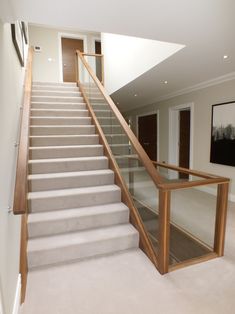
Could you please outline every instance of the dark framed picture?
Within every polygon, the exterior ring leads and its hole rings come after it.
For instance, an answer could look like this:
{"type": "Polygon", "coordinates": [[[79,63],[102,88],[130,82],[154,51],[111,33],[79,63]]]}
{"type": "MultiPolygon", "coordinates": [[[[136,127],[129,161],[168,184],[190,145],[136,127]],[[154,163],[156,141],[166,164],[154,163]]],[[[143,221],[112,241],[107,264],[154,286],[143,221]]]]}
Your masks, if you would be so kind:
{"type": "Polygon", "coordinates": [[[235,166],[235,101],[219,104],[217,104],[212,106],[212,118],[211,141],[211,145],[210,162],[213,163],[231,166],[235,166]]]}
{"type": "Polygon", "coordinates": [[[28,45],[28,31],[27,24],[25,22],[21,22],[23,34],[24,40],[26,45],[27,43],[28,45]]]}
{"type": "Polygon", "coordinates": [[[18,56],[18,58],[22,67],[24,66],[24,47],[23,36],[23,32],[22,27],[20,22],[16,21],[13,25],[12,23],[11,26],[12,40],[15,47],[16,52],[18,56]]]}

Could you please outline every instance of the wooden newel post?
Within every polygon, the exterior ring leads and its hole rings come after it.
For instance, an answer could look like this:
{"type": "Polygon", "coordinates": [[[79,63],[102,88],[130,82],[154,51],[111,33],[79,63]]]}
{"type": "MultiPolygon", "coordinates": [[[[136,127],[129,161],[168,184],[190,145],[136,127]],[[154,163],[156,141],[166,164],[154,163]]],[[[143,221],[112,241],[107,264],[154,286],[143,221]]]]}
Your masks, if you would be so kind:
{"type": "Polygon", "coordinates": [[[228,197],[229,183],[222,183],[224,184],[219,184],[217,190],[217,201],[216,214],[215,231],[214,246],[214,250],[218,255],[219,256],[223,256],[224,254],[225,233],[226,229],[227,208],[228,204],[228,197]]]}
{"type": "Polygon", "coordinates": [[[168,190],[164,190],[160,189],[159,192],[159,236],[158,234],[159,240],[159,253],[158,257],[159,267],[159,271],[162,275],[168,272],[169,265],[169,261],[170,231],[170,200],[171,192],[168,190]]]}

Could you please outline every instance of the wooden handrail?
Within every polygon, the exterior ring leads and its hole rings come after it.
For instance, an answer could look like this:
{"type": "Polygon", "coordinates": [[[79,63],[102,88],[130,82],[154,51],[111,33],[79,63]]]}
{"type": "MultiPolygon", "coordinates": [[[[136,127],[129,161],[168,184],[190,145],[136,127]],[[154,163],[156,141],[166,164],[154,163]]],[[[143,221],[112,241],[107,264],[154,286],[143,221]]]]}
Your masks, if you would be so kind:
{"type": "Polygon", "coordinates": [[[101,57],[102,59],[103,55],[103,54],[90,53],[86,53],[82,52],[80,53],[84,56],[88,56],[101,57]]]}
{"type": "Polygon", "coordinates": [[[84,58],[82,54],[78,49],[76,52],[78,56],[81,60],[90,75],[109,106],[112,110],[119,122],[126,134],[133,146],[141,161],[145,167],[148,173],[152,179],[157,188],[163,181],[161,177],[158,173],[156,169],[153,165],[151,161],[141,145],[131,129],[130,128],[122,115],[104,88],[101,83],[93,72],[91,68],[84,58]]]}
{"type": "Polygon", "coordinates": [[[18,214],[23,214],[27,212],[27,202],[28,182],[27,178],[28,174],[28,151],[29,131],[30,109],[31,98],[32,76],[32,68],[33,50],[31,46],[28,52],[28,58],[25,76],[25,83],[24,88],[23,103],[21,121],[21,127],[19,144],[16,174],[15,189],[14,196],[13,213],[17,215],[18,214]]]}
{"type": "Polygon", "coordinates": [[[101,84],[104,85],[104,55],[102,54],[93,53],[89,53],[81,52],[81,55],[85,56],[98,57],[101,59],[101,84]]]}

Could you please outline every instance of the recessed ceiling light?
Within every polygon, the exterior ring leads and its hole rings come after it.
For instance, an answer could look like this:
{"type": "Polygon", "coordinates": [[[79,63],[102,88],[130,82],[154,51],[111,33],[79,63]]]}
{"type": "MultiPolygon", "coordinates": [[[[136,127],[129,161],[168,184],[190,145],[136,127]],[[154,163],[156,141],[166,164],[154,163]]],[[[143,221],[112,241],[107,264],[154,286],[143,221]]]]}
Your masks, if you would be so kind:
{"type": "Polygon", "coordinates": [[[223,58],[224,60],[228,59],[228,55],[224,55],[223,58]]]}
{"type": "Polygon", "coordinates": [[[118,105],[119,105],[119,102],[115,103],[118,105]]]}
{"type": "Polygon", "coordinates": [[[168,81],[166,80],[165,79],[164,84],[168,84],[168,81]]]}
{"type": "Polygon", "coordinates": [[[49,62],[52,62],[53,60],[50,56],[48,59],[49,62]]]}
{"type": "Polygon", "coordinates": [[[134,93],[134,97],[137,97],[139,95],[135,94],[134,93]]]}

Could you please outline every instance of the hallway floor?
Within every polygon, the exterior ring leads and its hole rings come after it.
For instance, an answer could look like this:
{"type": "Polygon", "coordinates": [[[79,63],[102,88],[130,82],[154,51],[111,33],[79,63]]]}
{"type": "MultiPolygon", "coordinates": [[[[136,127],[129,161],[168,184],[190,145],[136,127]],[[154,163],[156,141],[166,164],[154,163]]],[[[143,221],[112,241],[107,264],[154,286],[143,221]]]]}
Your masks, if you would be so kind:
{"type": "Polygon", "coordinates": [[[222,314],[235,314],[235,204],[230,202],[229,206],[226,243],[225,257],[216,259],[189,267],[161,276],[141,250],[126,251],[118,254],[49,268],[29,272],[26,301],[22,309],[22,314],[145,314],[222,314]]]}

